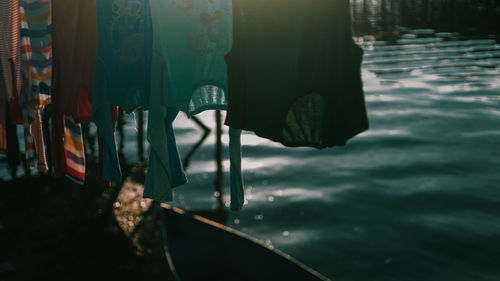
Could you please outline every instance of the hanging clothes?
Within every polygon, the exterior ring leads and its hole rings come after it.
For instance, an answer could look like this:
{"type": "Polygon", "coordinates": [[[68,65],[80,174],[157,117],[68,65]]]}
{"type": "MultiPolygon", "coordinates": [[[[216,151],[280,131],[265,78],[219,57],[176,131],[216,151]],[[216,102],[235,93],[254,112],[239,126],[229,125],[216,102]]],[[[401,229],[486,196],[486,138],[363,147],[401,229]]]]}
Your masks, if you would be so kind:
{"type": "Polygon", "coordinates": [[[344,144],[350,138],[368,128],[368,123],[363,95],[360,69],[362,50],[352,41],[349,0],[320,1],[298,0],[257,0],[253,1],[241,0],[233,0],[233,50],[225,57],[228,65],[229,83],[228,112],[225,123],[231,127],[253,131],[258,135],[281,143],[287,146],[305,146],[321,148],[344,144]]]}
{"type": "MultiPolygon", "coordinates": [[[[48,0],[21,0],[19,8],[20,12],[21,26],[20,32],[21,40],[21,72],[23,81],[21,90],[20,99],[21,107],[39,108],[51,102],[50,91],[52,68],[52,50],[51,27],[51,2],[48,0]]],[[[35,115],[30,115],[30,120],[35,115]]]]}
{"type": "Polygon", "coordinates": [[[111,105],[118,105],[128,113],[139,107],[148,108],[151,62],[151,40],[152,32],[149,0],[139,0],[131,2],[120,0],[103,0],[96,2],[98,35],[98,50],[95,64],[94,83],[94,91],[92,103],[92,120],[96,123],[103,142],[103,180],[108,181],[121,181],[121,173],[117,155],[110,110],[111,105]]]}
{"type": "Polygon", "coordinates": [[[71,116],[76,123],[89,122],[90,120],[92,94],[94,74],[94,65],[97,49],[97,25],[95,1],[81,0],[74,0],[70,1],[62,0],[52,0],[52,31],[53,53],[52,105],[56,112],[71,116]]]}
{"type": "MultiPolygon", "coordinates": [[[[65,175],[70,178],[85,178],[80,175],[75,176],[72,172],[72,167],[68,166],[65,136],[65,123],[69,122],[64,119],[70,118],[75,124],[89,122],[91,118],[91,107],[94,73],[94,65],[97,49],[97,31],[96,6],[95,1],[81,0],[52,0],[52,34],[53,56],[53,69],[51,93],[52,103],[51,116],[52,120],[54,172],[54,177],[61,177],[65,175]]],[[[73,180],[78,183],[82,180],[73,180]]]]}
{"type": "MultiPolygon", "coordinates": [[[[231,1],[225,0],[151,0],[152,19],[154,32],[153,41],[153,59],[151,83],[151,99],[150,116],[148,127],[148,139],[151,144],[149,164],[144,196],[162,201],[171,200],[171,189],[176,184],[169,170],[169,157],[178,157],[178,152],[173,152],[168,156],[168,145],[166,141],[169,130],[174,119],[168,120],[169,113],[173,108],[184,111],[189,117],[207,109],[226,109],[227,98],[227,72],[224,56],[231,49],[232,31],[232,14],[231,1]],[[150,169],[155,166],[155,170],[150,169]]],[[[232,178],[231,185],[240,192],[232,193],[233,209],[242,207],[243,201],[237,193],[243,194],[241,171],[232,178]]],[[[239,144],[239,133],[230,134],[232,146],[236,148],[236,153],[231,154],[234,163],[238,163],[239,148],[233,144],[239,144]]]]}
{"type": "Polygon", "coordinates": [[[2,0],[0,3],[0,64],[0,153],[5,154],[7,147],[7,127],[8,125],[6,117],[7,108],[13,96],[18,96],[20,85],[19,32],[19,0],[2,0]],[[10,63],[12,62],[14,67],[10,63]]]}
{"type": "MultiPolygon", "coordinates": [[[[52,68],[51,14],[51,4],[50,0],[20,0],[19,4],[21,52],[20,56],[21,60],[21,90],[19,96],[19,101],[22,112],[22,120],[24,128],[26,161],[29,169],[33,168],[36,161],[35,143],[43,143],[43,135],[41,123],[37,126],[32,126],[35,116],[40,115],[40,111],[43,107],[51,102],[50,95],[50,91],[52,68]]],[[[41,163],[38,166],[40,171],[46,171],[47,163],[41,163]]],[[[39,157],[43,161],[46,157],[39,157]]]]}

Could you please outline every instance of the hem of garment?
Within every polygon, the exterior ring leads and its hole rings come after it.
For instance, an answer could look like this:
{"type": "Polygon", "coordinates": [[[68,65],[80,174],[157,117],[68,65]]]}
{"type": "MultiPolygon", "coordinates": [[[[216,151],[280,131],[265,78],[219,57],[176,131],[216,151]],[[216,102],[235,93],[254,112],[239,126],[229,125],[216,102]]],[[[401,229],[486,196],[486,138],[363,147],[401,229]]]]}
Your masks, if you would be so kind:
{"type": "Polygon", "coordinates": [[[66,174],[65,177],[71,181],[75,183],[80,185],[84,185],[84,180],[78,178],[68,174],[66,174]]]}
{"type": "Polygon", "coordinates": [[[215,82],[211,84],[211,81],[205,81],[205,82],[197,84],[190,92],[189,98],[187,99],[188,103],[187,102],[188,105],[180,104],[170,105],[166,105],[169,107],[173,107],[181,111],[185,112],[188,116],[189,117],[191,117],[200,113],[207,110],[226,110],[227,108],[227,97],[226,95],[226,103],[224,104],[215,104],[217,105],[210,104],[206,104],[196,108],[196,109],[190,112],[187,109],[189,104],[192,99],[193,96],[196,91],[197,90],[203,87],[210,86],[219,87],[227,96],[227,92],[224,89],[220,84],[215,82]]]}
{"type": "Polygon", "coordinates": [[[186,112],[187,116],[190,117],[191,117],[200,113],[207,110],[227,110],[227,105],[206,105],[199,107],[195,110],[190,112],[186,112]]]}
{"type": "MultiPolygon", "coordinates": [[[[318,144],[306,142],[288,142],[283,140],[283,134],[281,133],[279,137],[270,136],[264,133],[258,128],[254,128],[243,125],[234,125],[232,120],[231,115],[227,115],[224,125],[228,126],[234,129],[245,130],[254,132],[257,136],[268,139],[275,142],[280,143],[287,147],[311,147],[321,149],[336,146],[344,146],[348,140],[361,133],[365,131],[369,128],[369,125],[367,124],[360,126],[345,133],[347,137],[339,139],[340,138],[335,138],[326,144],[318,144]]],[[[291,102],[287,112],[287,115],[297,100],[313,93],[316,93],[322,96],[320,92],[314,91],[310,91],[305,94],[302,94],[297,97],[291,102]]],[[[284,118],[279,118],[283,120],[281,120],[280,131],[282,131],[286,124],[286,113],[284,118]]]]}
{"type": "Polygon", "coordinates": [[[152,194],[148,193],[143,193],[143,198],[146,199],[150,199],[161,202],[166,202],[164,203],[170,202],[173,200],[173,196],[171,193],[170,195],[164,194],[160,196],[156,196],[152,194]]]}
{"type": "Polygon", "coordinates": [[[262,138],[268,139],[274,142],[280,143],[287,147],[311,147],[321,149],[336,146],[344,146],[348,140],[361,133],[367,130],[370,126],[364,126],[354,130],[348,133],[348,137],[338,140],[338,139],[322,145],[313,144],[305,142],[286,142],[280,139],[273,137],[269,136],[266,134],[261,132],[260,130],[251,128],[252,127],[241,126],[230,124],[232,122],[225,122],[224,125],[228,126],[234,129],[244,130],[254,132],[258,136],[262,138]]]}
{"type": "Polygon", "coordinates": [[[284,146],[291,147],[305,147],[303,146],[318,148],[316,149],[321,149],[330,147],[339,146],[345,146],[348,141],[357,135],[367,130],[368,130],[369,126],[365,126],[352,130],[345,134],[347,136],[339,140],[338,138],[334,139],[330,142],[328,144],[320,145],[313,145],[302,142],[281,142],[284,146]]]}

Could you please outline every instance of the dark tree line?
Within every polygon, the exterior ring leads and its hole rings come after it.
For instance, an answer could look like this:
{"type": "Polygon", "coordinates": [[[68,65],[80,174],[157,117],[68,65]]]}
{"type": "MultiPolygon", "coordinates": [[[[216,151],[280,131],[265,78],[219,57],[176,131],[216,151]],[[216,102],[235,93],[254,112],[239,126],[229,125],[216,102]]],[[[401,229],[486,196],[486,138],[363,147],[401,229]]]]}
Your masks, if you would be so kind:
{"type": "Polygon", "coordinates": [[[441,31],[459,32],[463,34],[496,34],[498,38],[500,27],[500,1],[496,0],[351,0],[353,20],[353,29],[356,35],[369,34],[374,34],[381,31],[388,32],[396,30],[398,25],[411,28],[431,28],[441,31]]]}

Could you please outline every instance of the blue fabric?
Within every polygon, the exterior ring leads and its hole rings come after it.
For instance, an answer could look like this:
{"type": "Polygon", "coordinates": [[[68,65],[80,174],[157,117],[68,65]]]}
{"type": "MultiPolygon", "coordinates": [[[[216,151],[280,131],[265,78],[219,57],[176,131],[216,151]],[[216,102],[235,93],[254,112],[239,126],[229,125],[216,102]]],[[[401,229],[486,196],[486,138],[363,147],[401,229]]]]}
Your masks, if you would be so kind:
{"type": "Polygon", "coordinates": [[[149,0],[124,1],[120,0],[98,0],[96,4],[98,28],[98,50],[97,55],[104,63],[103,74],[109,85],[106,94],[106,100],[112,104],[117,105],[129,113],[138,107],[148,108],[150,80],[152,44],[152,27],[149,0]]]}
{"type": "Polygon", "coordinates": [[[100,0],[96,2],[98,34],[98,47],[95,66],[93,98],[92,103],[92,119],[97,126],[103,140],[103,181],[121,181],[121,174],[117,156],[113,125],[110,112],[111,105],[117,105],[125,111],[129,113],[138,107],[148,108],[150,85],[152,30],[149,0],[124,1],[120,0],[100,0]]]}
{"type": "Polygon", "coordinates": [[[99,133],[100,133],[103,145],[102,152],[103,155],[102,160],[102,181],[109,181],[120,182],[122,177],[116,147],[114,132],[114,127],[111,109],[111,104],[106,99],[105,93],[107,92],[108,85],[106,84],[107,80],[101,78],[102,73],[100,70],[105,69],[101,65],[104,63],[96,58],[96,69],[94,72],[94,80],[92,104],[92,120],[96,125],[99,133]]]}

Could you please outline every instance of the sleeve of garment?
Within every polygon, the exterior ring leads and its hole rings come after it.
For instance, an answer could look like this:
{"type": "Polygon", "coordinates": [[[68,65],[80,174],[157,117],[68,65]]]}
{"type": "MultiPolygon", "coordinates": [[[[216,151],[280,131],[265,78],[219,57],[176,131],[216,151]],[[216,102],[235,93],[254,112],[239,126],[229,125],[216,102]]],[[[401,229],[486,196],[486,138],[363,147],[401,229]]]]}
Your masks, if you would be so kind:
{"type": "Polygon", "coordinates": [[[236,211],[241,209],[244,203],[244,187],[242,175],[241,170],[241,137],[241,130],[229,128],[229,137],[230,159],[230,186],[231,210],[236,211]]]}
{"type": "Polygon", "coordinates": [[[187,178],[184,171],[177,147],[174,131],[172,125],[175,119],[179,112],[176,108],[167,107],[167,119],[166,128],[167,134],[167,142],[170,168],[170,172],[172,177],[172,183],[173,187],[181,186],[187,183],[187,178]]]}
{"type": "Polygon", "coordinates": [[[172,200],[172,181],[169,169],[169,165],[166,133],[165,129],[166,125],[166,106],[162,97],[162,71],[161,58],[157,56],[153,53],[152,69],[151,74],[151,89],[149,102],[150,106],[148,117],[147,138],[150,144],[150,148],[147,173],[145,181],[145,188],[143,194],[143,198],[150,198],[162,201],[167,201],[172,200]]]}
{"type": "Polygon", "coordinates": [[[179,111],[172,108],[167,109],[165,101],[163,97],[163,76],[161,58],[153,59],[151,83],[150,108],[148,118],[148,128],[147,137],[150,144],[150,154],[148,162],[148,169],[145,182],[144,198],[151,198],[160,201],[168,201],[172,200],[172,188],[186,183],[187,180],[182,168],[175,140],[172,124],[179,111]]]}
{"type": "Polygon", "coordinates": [[[111,106],[106,97],[108,89],[107,90],[105,70],[103,63],[98,59],[96,59],[94,75],[94,87],[92,101],[92,120],[96,125],[103,142],[102,155],[102,180],[105,181],[121,182],[122,177],[117,153],[115,140],[111,106]]]}

